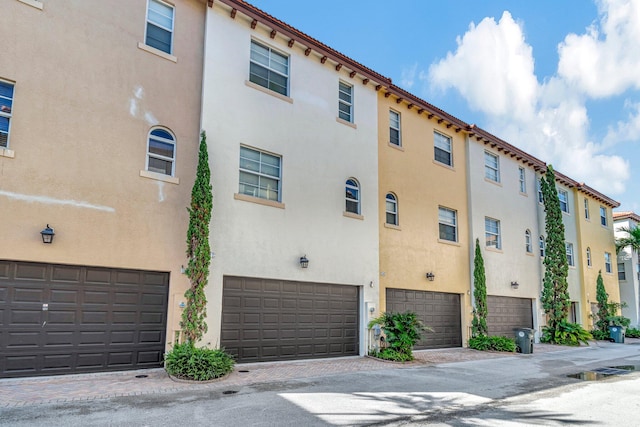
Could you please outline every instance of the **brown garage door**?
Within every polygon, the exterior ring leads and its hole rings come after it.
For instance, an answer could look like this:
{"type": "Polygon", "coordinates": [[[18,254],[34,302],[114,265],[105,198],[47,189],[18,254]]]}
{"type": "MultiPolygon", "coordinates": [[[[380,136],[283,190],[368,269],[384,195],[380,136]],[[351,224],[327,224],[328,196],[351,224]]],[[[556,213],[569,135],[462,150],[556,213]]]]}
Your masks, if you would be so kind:
{"type": "Polygon", "coordinates": [[[0,260],[0,377],[14,377],[123,370],[162,366],[165,340],[169,273],[6,261],[0,260]]]}
{"type": "Polygon", "coordinates": [[[513,328],[533,328],[532,303],[532,299],[497,296],[487,296],[487,324],[489,335],[497,335],[510,337],[514,336],[513,328]]]}
{"type": "Polygon", "coordinates": [[[285,281],[235,277],[224,277],[223,293],[221,345],[240,362],[286,360],[343,356],[359,354],[358,331],[359,294],[356,286],[285,281]]]}
{"type": "Polygon", "coordinates": [[[423,339],[413,348],[418,349],[428,349],[458,347],[462,346],[460,296],[459,294],[386,288],[386,311],[391,312],[403,312],[410,311],[415,312],[425,324],[434,330],[423,334],[423,339]]]}

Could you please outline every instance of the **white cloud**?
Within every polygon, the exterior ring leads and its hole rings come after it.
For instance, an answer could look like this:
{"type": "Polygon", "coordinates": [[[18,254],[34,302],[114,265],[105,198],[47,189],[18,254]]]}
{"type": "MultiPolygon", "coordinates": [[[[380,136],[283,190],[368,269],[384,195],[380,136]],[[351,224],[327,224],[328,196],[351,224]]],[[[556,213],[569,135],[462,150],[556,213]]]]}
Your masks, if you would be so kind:
{"type": "Polygon", "coordinates": [[[628,121],[618,121],[615,126],[610,126],[607,134],[604,139],[604,145],[611,146],[623,142],[637,141],[638,137],[640,134],[640,103],[634,103],[627,101],[624,106],[631,111],[628,116],[628,121]]]}
{"type": "MultiPolygon", "coordinates": [[[[470,107],[485,114],[488,121],[480,126],[554,166],[558,170],[576,180],[584,182],[608,195],[615,195],[623,192],[630,175],[628,162],[620,157],[604,153],[611,140],[597,143],[589,139],[590,122],[585,102],[587,95],[592,95],[589,76],[579,79],[576,74],[571,76],[561,73],[539,84],[534,71],[534,59],[531,46],[526,42],[521,24],[515,21],[509,12],[504,12],[498,23],[492,18],[485,18],[477,26],[472,23],[466,33],[457,39],[457,50],[430,67],[427,79],[432,89],[439,90],[456,89],[466,100],[470,107]]],[[[591,27],[584,36],[569,35],[559,49],[564,61],[583,61],[579,66],[594,67],[593,58],[582,58],[586,52],[604,54],[598,40],[596,27],[591,27]],[[579,44],[582,50],[576,50],[579,44]]],[[[631,15],[626,23],[620,2],[611,0],[601,4],[601,8],[614,7],[613,14],[604,14],[603,27],[611,34],[610,26],[617,22],[617,31],[627,34],[631,31],[629,23],[635,22],[631,15]]],[[[616,129],[610,131],[611,138],[624,135],[636,139],[640,128],[640,107],[635,115],[630,117],[629,123],[619,123],[616,129]]],[[[612,61],[621,59],[612,54],[612,61]]],[[[619,81],[630,81],[628,76],[619,81]]],[[[612,37],[608,43],[617,43],[612,37]]],[[[634,77],[640,81],[640,72],[634,77]]],[[[634,70],[640,69],[640,61],[634,70]]],[[[595,64],[601,64],[596,57],[595,64]]],[[[618,62],[615,68],[622,66],[618,62]]]]}
{"type": "Polygon", "coordinates": [[[418,67],[418,63],[416,62],[411,66],[406,68],[401,71],[401,86],[409,91],[413,87],[417,73],[418,67]]]}

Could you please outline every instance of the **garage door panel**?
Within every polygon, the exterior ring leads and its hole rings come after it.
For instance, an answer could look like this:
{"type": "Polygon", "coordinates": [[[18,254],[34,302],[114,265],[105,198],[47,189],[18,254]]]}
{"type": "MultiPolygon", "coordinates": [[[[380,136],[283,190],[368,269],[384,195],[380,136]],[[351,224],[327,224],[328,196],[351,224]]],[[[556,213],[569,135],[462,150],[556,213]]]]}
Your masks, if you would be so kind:
{"type": "Polygon", "coordinates": [[[15,266],[15,280],[44,281],[46,280],[47,271],[47,267],[46,265],[27,263],[20,263],[15,266]]]}
{"type": "Polygon", "coordinates": [[[487,325],[489,334],[511,337],[514,335],[513,328],[533,328],[532,299],[497,296],[487,296],[487,325]]]}
{"type": "Polygon", "coordinates": [[[85,283],[90,284],[95,284],[106,285],[111,283],[111,271],[107,269],[95,268],[87,268],[85,274],[85,283]]]}
{"type": "Polygon", "coordinates": [[[224,277],[221,344],[241,362],[295,359],[313,357],[329,357],[333,355],[329,344],[337,344],[334,348],[340,348],[340,355],[357,354],[357,327],[358,293],[357,288],[348,286],[260,279],[248,279],[233,277],[224,277]],[[263,301],[261,306],[242,304],[225,304],[232,298],[244,301],[248,298],[257,298],[263,301]],[[345,313],[342,305],[345,294],[353,296],[354,302],[349,302],[349,307],[355,307],[355,313],[345,313]],[[349,350],[345,350],[345,343],[351,344],[349,350]],[[261,288],[256,287],[257,283],[262,283],[261,288]],[[355,321],[352,326],[348,321],[355,321]]]}
{"type": "Polygon", "coordinates": [[[78,283],[80,280],[81,269],[79,267],[63,266],[53,266],[52,271],[52,281],[57,282],[57,281],[78,283]]]}

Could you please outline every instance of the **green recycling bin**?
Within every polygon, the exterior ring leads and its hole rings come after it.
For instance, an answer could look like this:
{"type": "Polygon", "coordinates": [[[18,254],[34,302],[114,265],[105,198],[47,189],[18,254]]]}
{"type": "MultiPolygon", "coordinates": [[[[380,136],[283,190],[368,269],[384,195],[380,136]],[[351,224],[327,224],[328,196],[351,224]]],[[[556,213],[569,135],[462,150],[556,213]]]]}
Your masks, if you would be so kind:
{"type": "Polygon", "coordinates": [[[524,354],[529,354],[533,353],[534,329],[528,328],[517,328],[514,329],[517,352],[524,354]]]}
{"type": "Polygon", "coordinates": [[[625,328],[621,326],[609,326],[610,338],[612,342],[619,343],[624,343],[625,335],[625,328]]]}

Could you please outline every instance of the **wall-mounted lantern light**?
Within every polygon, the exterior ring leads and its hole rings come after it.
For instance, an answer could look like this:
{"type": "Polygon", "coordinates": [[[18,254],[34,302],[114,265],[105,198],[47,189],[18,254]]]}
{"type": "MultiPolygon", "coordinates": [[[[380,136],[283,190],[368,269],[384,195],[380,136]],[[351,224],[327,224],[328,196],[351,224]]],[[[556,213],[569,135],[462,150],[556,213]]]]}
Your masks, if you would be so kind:
{"type": "Polygon", "coordinates": [[[304,256],[300,257],[299,261],[300,263],[301,268],[307,268],[309,263],[309,261],[306,256],[305,254],[304,256]]]}
{"type": "Polygon", "coordinates": [[[520,284],[516,281],[512,281],[511,284],[511,288],[514,289],[518,289],[519,285],[520,284]]]}
{"type": "Polygon", "coordinates": [[[430,281],[434,281],[435,277],[435,274],[433,272],[430,272],[426,273],[426,279],[430,281]]]}
{"type": "Polygon", "coordinates": [[[41,234],[43,243],[47,244],[51,244],[53,240],[55,234],[53,229],[47,224],[46,228],[41,231],[41,234]]]}

